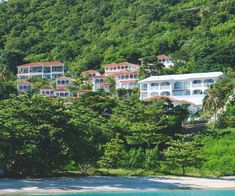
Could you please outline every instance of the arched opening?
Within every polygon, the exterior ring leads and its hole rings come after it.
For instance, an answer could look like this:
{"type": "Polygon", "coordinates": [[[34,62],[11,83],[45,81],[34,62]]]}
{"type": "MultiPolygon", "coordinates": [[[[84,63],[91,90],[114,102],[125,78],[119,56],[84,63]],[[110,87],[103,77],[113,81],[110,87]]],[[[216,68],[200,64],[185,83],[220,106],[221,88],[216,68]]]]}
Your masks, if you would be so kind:
{"type": "Polygon", "coordinates": [[[161,86],[161,89],[168,89],[170,86],[170,82],[162,82],[160,86],[161,86]]]}
{"type": "Polygon", "coordinates": [[[197,90],[199,89],[193,91],[194,96],[195,95],[201,95],[202,94],[202,90],[197,90]]]}
{"type": "Polygon", "coordinates": [[[212,79],[208,79],[204,81],[204,86],[206,86],[206,87],[214,83],[214,80],[212,79]]]}

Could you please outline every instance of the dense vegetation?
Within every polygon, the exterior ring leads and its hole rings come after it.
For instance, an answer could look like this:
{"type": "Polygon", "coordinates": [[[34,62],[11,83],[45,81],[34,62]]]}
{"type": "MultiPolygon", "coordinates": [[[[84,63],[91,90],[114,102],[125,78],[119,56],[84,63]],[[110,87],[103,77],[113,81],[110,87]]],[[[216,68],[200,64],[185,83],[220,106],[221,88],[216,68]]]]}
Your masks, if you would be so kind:
{"type": "MultiPolygon", "coordinates": [[[[134,171],[128,174],[138,174],[138,170],[154,171],[150,174],[162,173],[167,174],[171,173],[175,174],[208,175],[230,175],[235,173],[234,152],[234,120],[234,98],[229,102],[226,112],[220,115],[216,127],[227,127],[227,129],[215,129],[201,130],[193,134],[187,134],[182,127],[182,123],[188,116],[187,105],[175,106],[167,99],[162,99],[149,102],[140,101],[138,95],[132,92],[122,90],[121,97],[114,97],[105,92],[92,92],[82,95],[79,99],[63,100],[35,95],[27,95],[13,96],[7,99],[0,100],[0,168],[4,169],[6,176],[39,176],[54,175],[59,172],[75,171],[86,175],[89,168],[105,168],[101,172],[106,174],[111,169],[117,169],[121,168],[134,171]]],[[[211,115],[215,111],[211,108],[211,115]]],[[[223,79],[219,82],[223,85],[223,79]]],[[[214,91],[213,86],[209,90],[214,91]]]]}
{"type": "MultiPolygon", "coordinates": [[[[39,176],[52,175],[62,171],[78,171],[82,174],[86,174],[88,168],[101,168],[98,172],[108,172],[114,169],[130,170],[129,175],[136,174],[136,171],[145,170],[151,173],[203,175],[235,175],[235,154],[234,93],[232,97],[234,85],[234,76],[227,74],[234,70],[235,60],[235,8],[234,0],[214,1],[200,0],[114,0],[107,1],[101,0],[52,0],[48,1],[38,0],[10,0],[0,5],[0,169],[4,169],[6,176],[39,176]],[[221,70],[226,71],[226,77],[210,87],[203,106],[207,116],[216,116],[206,129],[188,135],[182,127],[182,123],[189,115],[185,105],[175,107],[168,99],[162,99],[150,102],[139,101],[138,90],[112,89],[112,93],[98,92],[87,93],[76,99],[65,99],[47,98],[29,93],[28,95],[17,95],[15,78],[11,71],[16,71],[16,66],[20,64],[35,61],[58,61],[65,62],[70,68],[68,73],[76,77],[83,70],[94,68],[102,69],[102,65],[114,61],[128,61],[136,63],[140,57],[144,57],[144,65],[154,73],[158,74],[221,70]],[[176,66],[169,70],[163,70],[156,60],[155,55],[160,53],[171,54],[176,60],[176,66]],[[225,110],[218,114],[221,108],[225,110]]],[[[49,81],[35,80],[33,85],[32,92],[42,84],[46,85],[49,81]]],[[[141,68],[141,77],[146,77],[145,69],[141,68]]],[[[202,112],[194,116],[201,118],[202,112]]]]}
{"type": "Polygon", "coordinates": [[[72,74],[76,75],[82,70],[93,68],[100,68],[100,65],[116,61],[121,61],[125,60],[137,63],[139,58],[154,55],[161,53],[169,54],[179,60],[174,72],[189,72],[219,70],[226,70],[228,66],[234,68],[235,60],[235,34],[234,30],[235,24],[235,4],[233,0],[157,0],[112,0],[108,1],[102,0],[66,0],[53,0],[49,1],[35,0],[9,0],[8,2],[0,4],[0,64],[4,64],[10,66],[11,70],[15,70],[16,66],[23,63],[37,61],[52,61],[54,60],[64,62],[69,66],[72,74]]]}

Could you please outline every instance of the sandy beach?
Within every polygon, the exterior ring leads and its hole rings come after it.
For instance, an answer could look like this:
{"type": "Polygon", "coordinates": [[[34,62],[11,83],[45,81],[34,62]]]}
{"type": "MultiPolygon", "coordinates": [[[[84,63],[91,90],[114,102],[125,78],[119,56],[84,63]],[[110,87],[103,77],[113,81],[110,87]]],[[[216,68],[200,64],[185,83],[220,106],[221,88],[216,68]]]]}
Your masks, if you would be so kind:
{"type": "Polygon", "coordinates": [[[17,179],[0,179],[0,194],[31,193],[64,193],[87,192],[100,192],[123,191],[152,191],[172,189],[235,189],[235,177],[211,178],[182,177],[165,176],[163,177],[65,177],[57,178],[17,179]]]}

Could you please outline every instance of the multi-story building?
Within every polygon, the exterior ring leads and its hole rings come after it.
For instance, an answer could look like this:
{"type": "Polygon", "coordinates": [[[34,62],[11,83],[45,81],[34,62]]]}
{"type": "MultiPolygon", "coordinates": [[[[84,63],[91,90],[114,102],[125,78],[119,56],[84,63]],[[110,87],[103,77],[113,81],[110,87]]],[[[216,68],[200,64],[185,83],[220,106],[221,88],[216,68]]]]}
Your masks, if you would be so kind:
{"type": "Polygon", "coordinates": [[[30,91],[31,87],[31,83],[26,81],[21,81],[17,82],[17,90],[21,93],[22,92],[26,92],[30,91]]]}
{"type": "Polygon", "coordinates": [[[61,76],[63,77],[56,78],[56,86],[55,88],[51,87],[48,87],[39,89],[39,94],[47,96],[53,96],[63,98],[71,97],[72,96],[72,92],[67,88],[69,84],[70,85],[73,85],[75,81],[73,78],[67,77],[61,76]]]}
{"type": "Polygon", "coordinates": [[[142,100],[156,96],[163,96],[172,97],[178,100],[185,100],[193,103],[198,106],[201,106],[203,99],[207,93],[209,85],[214,83],[224,74],[221,72],[211,72],[207,73],[198,73],[186,74],[172,75],[152,76],[143,80],[139,81],[140,87],[140,99],[142,100]]]}
{"type": "Polygon", "coordinates": [[[139,65],[127,62],[124,62],[120,63],[114,63],[108,64],[104,66],[105,70],[105,73],[102,75],[98,75],[94,77],[93,76],[92,82],[93,80],[93,91],[95,91],[101,88],[102,88],[106,91],[109,91],[109,84],[107,84],[107,77],[112,77],[115,81],[115,85],[116,89],[120,88],[131,89],[138,86],[138,82],[137,84],[138,79],[139,69],[139,65]]]}
{"type": "Polygon", "coordinates": [[[32,63],[24,64],[17,67],[18,71],[18,72],[17,76],[18,80],[26,80],[33,77],[38,77],[46,79],[55,79],[64,75],[64,64],[59,62],[34,62],[32,63]]]}

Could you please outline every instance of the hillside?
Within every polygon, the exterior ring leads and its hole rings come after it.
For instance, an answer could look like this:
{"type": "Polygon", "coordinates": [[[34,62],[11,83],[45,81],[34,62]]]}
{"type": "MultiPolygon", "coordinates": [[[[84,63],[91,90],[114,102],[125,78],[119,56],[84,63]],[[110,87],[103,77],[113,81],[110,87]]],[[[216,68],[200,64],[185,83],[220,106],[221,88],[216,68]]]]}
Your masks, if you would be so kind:
{"type": "Polygon", "coordinates": [[[100,68],[103,64],[115,61],[121,61],[126,60],[132,62],[137,62],[139,57],[154,55],[158,53],[164,53],[187,62],[185,65],[177,66],[175,72],[188,72],[220,70],[224,70],[231,66],[234,70],[235,60],[235,1],[231,0],[123,0],[52,0],[48,1],[40,0],[11,0],[0,4],[0,64],[8,64],[13,71],[18,64],[36,61],[58,61],[65,62],[71,69],[73,73],[92,68],[100,68]]]}

